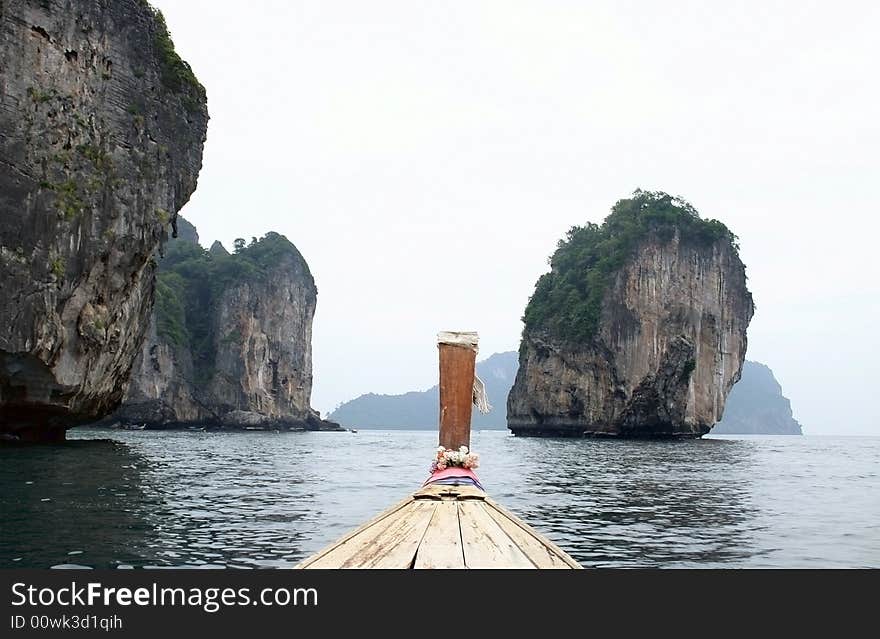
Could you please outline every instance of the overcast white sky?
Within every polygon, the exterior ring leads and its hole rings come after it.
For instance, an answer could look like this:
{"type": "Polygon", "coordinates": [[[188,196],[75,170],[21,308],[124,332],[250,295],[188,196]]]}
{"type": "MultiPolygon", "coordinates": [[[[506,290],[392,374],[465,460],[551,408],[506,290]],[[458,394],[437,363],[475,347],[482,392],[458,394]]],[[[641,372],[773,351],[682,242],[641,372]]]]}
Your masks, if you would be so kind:
{"type": "Polygon", "coordinates": [[[422,1],[152,0],[164,12],[177,47],[207,88],[211,118],[198,190],[182,213],[199,228],[203,244],[278,231],[295,243],[309,263],[320,291],[314,333],[314,407],[324,412],[363,392],[397,393],[436,384],[436,331],[479,330],[482,356],[518,347],[523,308],[557,241],[571,225],[602,221],[612,204],[638,187],[679,194],[738,233],[757,312],[750,327],[748,356],[773,368],[807,433],[879,434],[876,403],[880,382],[878,231],[880,2],[704,2],[422,1]]]}

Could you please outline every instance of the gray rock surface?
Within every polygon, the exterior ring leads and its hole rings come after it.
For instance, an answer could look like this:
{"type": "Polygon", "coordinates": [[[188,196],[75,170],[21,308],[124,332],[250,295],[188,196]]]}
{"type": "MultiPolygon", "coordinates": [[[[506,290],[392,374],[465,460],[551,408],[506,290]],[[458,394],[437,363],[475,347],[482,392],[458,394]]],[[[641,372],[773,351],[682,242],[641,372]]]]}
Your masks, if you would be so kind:
{"type": "Polygon", "coordinates": [[[710,242],[685,240],[678,231],[662,237],[654,232],[641,240],[615,273],[602,299],[598,330],[592,339],[580,342],[562,340],[542,331],[525,329],[520,351],[520,367],[508,400],[508,426],[516,435],[573,436],[596,435],[631,437],[700,437],[721,418],[727,396],[740,374],[747,346],[746,330],[753,313],[752,297],[747,289],[744,267],[731,241],[725,238],[710,242]]]}
{"type": "Polygon", "coordinates": [[[176,214],[196,188],[208,118],[205,93],[186,64],[175,55],[162,19],[141,0],[5,0],[0,3],[0,435],[27,440],[62,439],[67,427],[105,415],[120,404],[132,364],[141,347],[153,300],[154,254],[176,222],[176,214]]]}
{"type": "MultiPolygon", "coordinates": [[[[190,277],[176,299],[184,308],[184,339],[161,329],[165,304],[158,304],[122,406],[108,421],[124,424],[145,424],[150,428],[171,428],[198,425],[222,428],[264,428],[338,430],[339,425],[324,420],[309,406],[312,383],[312,323],[317,301],[317,289],[307,264],[295,246],[281,235],[271,234],[234,255],[218,250],[216,242],[208,253],[195,245],[187,249],[206,265],[203,279],[190,277]]],[[[161,286],[169,275],[178,277],[189,270],[169,273],[164,261],[159,264],[161,286]]],[[[169,244],[168,261],[179,259],[180,239],[169,244]]]]}

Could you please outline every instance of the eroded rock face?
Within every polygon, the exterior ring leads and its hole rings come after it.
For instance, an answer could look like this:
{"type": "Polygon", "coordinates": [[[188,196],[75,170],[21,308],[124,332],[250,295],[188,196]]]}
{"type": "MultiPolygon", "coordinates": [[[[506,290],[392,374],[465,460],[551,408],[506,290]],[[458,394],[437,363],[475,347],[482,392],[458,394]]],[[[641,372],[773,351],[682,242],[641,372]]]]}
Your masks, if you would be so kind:
{"type": "Polygon", "coordinates": [[[63,438],[65,428],[106,415],[120,403],[134,358],[140,351],[153,300],[154,254],[197,185],[208,118],[204,90],[173,51],[163,21],[141,0],[98,1],[6,0],[0,4],[0,436],[34,440],[63,438]]]}
{"type": "MultiPolygon", "coordinates": [[[[172,334],[157,330],[162,310],[161,304],[154,316],[122,408],[106,421],[127,424],[145,424],[151,428],[168,428],[195,425],[218,428],[300,428],[314,430],[336,430],[338,425],[322,420],[310,406],[312,383],[312,324],[318,293],[308,266],[298,250],[282,236],[272,234],[232,256],[216,241],[209,252],[193,247],[210,265],[205,267],[209,275],[203,280],[190,280],[182,296],[205,301],[186,307],[187,340],[174,340],[172,334]],[[234,273],[216,290],[221,273],[234,273]],[[209,342],[208,348],[198,348],[201,338],[209,342]]],[[[176,259],[177,245],[169,247],[169,259],[176,259]]]]}
{"type": "Polygon", "coordinates": [[[191,354],[188,349],[175,347],[173,343],[158,337],[155,314],[150,317],[150,325],[140,353],[133,367],[129,386],[119,411],[107,419],[111,422],[121,420],[133,424],[174,423],[197,422],[213,415],[194,395],[194,369],[191,354]]]}
{"type": "Polygon", "coordinates": [[[288,254],[269,271],[268,277],[240,282],[226,289],[221,297],[215,318],[218,339],[215,364],[217,371],[211,386],[212,394],[221,399],[230,410],[250,410],[271,418],[291,417],[298,419],[307,419],[312,385],[312,322],[316,306],[317,290],[304,260],[298,255],[288,254]]]}
{"type": "Polygon", "coordinates": [[[727,394],[739,378],[746,351],[746,330],[754,310],[751,296],[747,289],[744,267],[730,241],[722,239],[707,244],[683,240],[678,232],[668,240],[652,235],[641,242],[613,279],[603,299],[598,330],[591,340],[578,343],[560,340],[538,330],[524,331],[518,375],[508,398],[508,427],[517,435],[575,436],[596,435],[639,437],[692,437],[704,435],[721,418],[727,394]]]}

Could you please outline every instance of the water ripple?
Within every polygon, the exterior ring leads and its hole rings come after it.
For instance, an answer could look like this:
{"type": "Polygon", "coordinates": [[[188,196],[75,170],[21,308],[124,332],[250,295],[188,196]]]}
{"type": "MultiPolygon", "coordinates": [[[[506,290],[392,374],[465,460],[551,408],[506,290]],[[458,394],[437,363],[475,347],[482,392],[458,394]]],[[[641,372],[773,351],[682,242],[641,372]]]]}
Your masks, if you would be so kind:
{"type": "MultiPolygon", "coordinates": [[[[291,566],[406,495],[424,480],[437,435],[423,432],[293,433],[118,432],[79,430],[67,444],[27,448],[0,448],[0,567],[111,567],[274,568],[291,566]]],[[[586,566],[615,567],[880,567],[880,475],[880,438],[764,437],[711,439],[683,442],[515,439],[502,432],[475,432],[473,446],[482,456],[481,480],[494,498],[553,539],[586,566]]]]}

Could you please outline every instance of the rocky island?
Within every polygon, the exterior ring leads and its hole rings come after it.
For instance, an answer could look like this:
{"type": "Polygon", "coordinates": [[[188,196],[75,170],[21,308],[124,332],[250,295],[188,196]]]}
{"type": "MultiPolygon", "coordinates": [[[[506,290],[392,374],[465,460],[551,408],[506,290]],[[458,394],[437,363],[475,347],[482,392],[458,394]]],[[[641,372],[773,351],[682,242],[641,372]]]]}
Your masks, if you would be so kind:
{"type": "Polygon", "coordinates": [[[122,407],[104,423],[135,424],[154,429],[195,426],[213,428],[341,430],[337,424],[323,420],[310,406],[312,382],[312,323],[318,291],[308,265],[296,247],[283,236],[272,232],[248,244],[238,239],[232,255],[217,241],[208,251],[201,247],[196,229],[181,217],[179,239],[169,241],[158,269],[155,308],[122,407]]]}
{"type": "Polygon", "coordinates": [[[4,0],[0,5],[0,325],[0,438],[35,441],[63,440],[66,428],[107,415],[121,402],[133,362],[140,352],[153,303],[155,254],[176,224],[176,215],[196,188],[208,120],[205,91],[187,64],[176,53],[162,17],[143,0],[84,0],[72,3],[61,0],[4,0]]]}
{"type": "Polygon", "coordinates": [[[735,237],[720,221],[702,219],[690,204],[665,193],[636,191],[632,197],[618,201],[603,224],[572,228],[551,258],[551,271],[540,277],[525,312],[518,373],[508,398],[508,426],[516,435],[654,437],[700,437],[721,419],[727,395],[740,376],[746,350],[746,330],[754,311],[735,237]]]}
{"type": "MultiPolygon", "coordinates": [[[[710,434],[802,435],[801,425],[793,418],[791,403],[782,393],[782,388],[769,367],[763,363],[745,360],[739,380],[728,395],[722,420],[714,425],[710,434]]],[[[412,391],[397,395],[365,394],[343,403],[329,415],[330,419],[350,428],[403,429],[434,430],[437,426],[438,386],[422,391],[412,391]]],[[[507,429],[506,402],[518,369],[518,354],[512,351],[494,354],[477,364],[477,373],[486,383],[489,399],[495,407],[487,415],[474,411],[472,421],[474,429],[507,429]]]]}
{"type": "Polygon", "coordinates": [[[769,367],[759,362],[747,361],[743,365],[742,376],[729,395],[722,420],[713,427],[712,434],[754,434],[803,435],[801,424],[794,419],[790,400],[782,394],[782,387],[769,367]]]}

